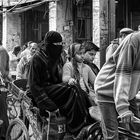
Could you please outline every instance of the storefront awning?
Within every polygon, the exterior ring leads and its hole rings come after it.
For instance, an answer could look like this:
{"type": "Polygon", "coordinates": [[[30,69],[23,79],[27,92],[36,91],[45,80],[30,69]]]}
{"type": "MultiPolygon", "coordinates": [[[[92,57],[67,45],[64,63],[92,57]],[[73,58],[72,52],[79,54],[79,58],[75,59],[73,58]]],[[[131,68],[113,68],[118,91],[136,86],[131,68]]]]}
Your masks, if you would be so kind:
{"type": "Polygon", "coordinates": [[[19,13],[24,12],[31,9],[39,6],[45,3],[46,2],[48,1],[44,0],[43,1],[32,4],[28,4],[27,6],[23,6],[16,8],[15,8],[10,12],[15,13],[19,13]]]}
{"type": "MultiPolygon", "coordinates": [[[[41,5],[47,2],[54,2],[59,0],[40,0],[42,1],[38,1],[34,3],[29,3],[25,5],[21,4],[23,5],[18,6],[14,6],[12,7],[6,11],[5,12],[15,13],[19,13],[24,12],[28,10],[32,9],[41,5]],[[10,9],[11,9],[11,10],[10,11],[10,9]]],[[[0,13],[3,13],[3,11],[0,11],[0,13]]]]}

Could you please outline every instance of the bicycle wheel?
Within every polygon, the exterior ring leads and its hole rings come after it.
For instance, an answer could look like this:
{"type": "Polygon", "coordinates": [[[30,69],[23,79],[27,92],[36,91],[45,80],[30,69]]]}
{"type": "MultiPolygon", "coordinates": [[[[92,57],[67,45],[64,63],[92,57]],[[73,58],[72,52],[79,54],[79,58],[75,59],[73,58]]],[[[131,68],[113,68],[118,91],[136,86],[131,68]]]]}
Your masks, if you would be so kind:
{"type": "Polygon", "coordinates": [[[7,130],[6,136],[6,140],[29,140],[29,135],[27,129],[25,125],[22,121],[23,120],[17,119],[16,119],[12,121],[9,126],[7,130]]]}
{"type": "Polygon", "coordinates": [[[89,129],[87,140],[103,140],[103,136],[102,131],[100,124],[100,122],[97,122],[93,124],[89,129]]]}

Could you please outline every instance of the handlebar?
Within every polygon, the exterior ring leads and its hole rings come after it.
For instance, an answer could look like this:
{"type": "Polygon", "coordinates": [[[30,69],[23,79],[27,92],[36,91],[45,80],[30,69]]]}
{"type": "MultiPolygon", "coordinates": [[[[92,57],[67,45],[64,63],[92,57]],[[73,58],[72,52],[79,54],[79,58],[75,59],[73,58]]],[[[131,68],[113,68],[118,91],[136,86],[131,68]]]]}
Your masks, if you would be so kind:
{"type": "Polygon", "coordinates": [[[139,123],[140,125],[140,119],[134,116],[133,119],[134,124],[135,123],[139,123]]]}
{"type": "MultiPolygon", "coordinates": [[[[133,118],[132,122],[135,123],[140,124],[140,118],[138,118],[135,116],[133,116],[133,118]]],[[[121,118],[118,118],[118,122],[121,123],[122,123],[121,118]]]]}

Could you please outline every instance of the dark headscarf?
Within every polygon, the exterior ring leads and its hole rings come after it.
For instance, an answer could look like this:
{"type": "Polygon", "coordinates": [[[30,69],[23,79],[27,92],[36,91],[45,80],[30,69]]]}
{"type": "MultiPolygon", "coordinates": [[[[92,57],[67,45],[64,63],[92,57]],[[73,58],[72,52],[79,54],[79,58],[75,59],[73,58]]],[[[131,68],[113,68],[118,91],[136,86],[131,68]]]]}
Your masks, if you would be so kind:
{"type": "Polygon", "coordinates": [[[51,73],[51,76],[54,82],[55,81],[56,83],[57,79],[60,79],[58,78],[62,77],[62,73],[60,69],[59,68],[60,63],[59,61],[61,57],[62,50],[63,46],[58,44],[62,42],[62,37],[58,32],[54,31],[50,31],[46,33],[44,40],[43,46],[42,48],[49,58],[48,64],[50,73],[51,73]],[[58,76],[61,75],[60,77],[58,76]]]}
{"type": "Polygon", "coordinates": [[[52,43],[58,43],[62,42],[62,37],[58,32],[54,31],[50,31],[48,32],[47,32],[44,39],[44,43],[46,48],[46,50],[51,58],[55,61],[56,60],[59,58],[62,51],[62,45],[55,45],[52,43]]]}

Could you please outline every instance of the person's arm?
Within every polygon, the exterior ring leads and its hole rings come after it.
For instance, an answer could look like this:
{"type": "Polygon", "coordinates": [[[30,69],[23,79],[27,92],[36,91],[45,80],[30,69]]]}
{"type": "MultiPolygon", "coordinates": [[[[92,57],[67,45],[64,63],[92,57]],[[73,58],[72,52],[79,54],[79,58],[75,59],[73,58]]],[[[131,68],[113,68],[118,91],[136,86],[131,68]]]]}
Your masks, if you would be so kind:
{"type": "Polygon", "coordinates": [[[133,66],[135,62],[136,58],[136,53],[137,51],[135,46],[134,43],[132,44],[131,38],[127,38],[121,45],[122,45],[122,48],[120,52],[119,51],[119,56],[117,61],[116,62],[116,70],[114,84],[114,99],[117,111],[120,116],[126,116],[128,114],[132,114],[132,113],[129,109],[129,99],[130,89],[132,82],[132,76],[133,66]]]}
{"type": "Polygon", "coordinates": [[[73,78],[72,75],[72,66],[70,65],[70,61],[69,63],[65,63],[63,67],[62,81],[65,82],[69,82],[70,79],[73,78]]]}
{"type": "Polygon", "coordinates": [[[22,77],[24,73],[24,58],[22,58],[17,65],[16,72],[17,70],[16,79],[22,79],[22,77]]]}
{"type": "Polygon", "coordinates": [[[113,53],[114,53],[118,46],[118,44],[111,44],[107,47],[106,52],[106,62],[110,57],[113,53]]]}

